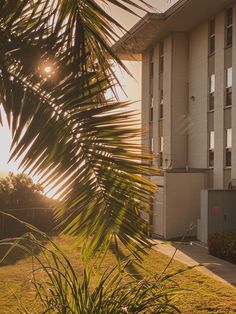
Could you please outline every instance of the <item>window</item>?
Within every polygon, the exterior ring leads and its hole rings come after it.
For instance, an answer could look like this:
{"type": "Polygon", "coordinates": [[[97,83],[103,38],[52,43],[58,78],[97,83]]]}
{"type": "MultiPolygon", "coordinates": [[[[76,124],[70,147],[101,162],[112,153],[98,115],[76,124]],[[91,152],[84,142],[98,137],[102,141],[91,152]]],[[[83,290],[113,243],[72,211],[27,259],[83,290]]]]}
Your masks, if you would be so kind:
{"type": "Polygon", "coordinates": [[[164,44],[162,41],[160,44],[160,48],[159,53],[160,51],[159,67],[160,72],[161,74],[164,70],[164,44]]]}
{"type": "Polygon", "coordinates": [[[231,67],[227,69],[227,73],[226,86],[228,88],[232,87],[232,67],[231,67]]]}
{"type": "Polygon", "coordinates": [[[150,137],[150,153],[152,154],[154,151],[154,141],[153,137],[154,136],[150,137]]]}
{"type": "Polygon", "coordinates": [[[150,64],[150,78],[153,78],[154,74],[154,65],[153,60],[150,64]]]}
{"type": "Polygon", "coordinates": [[[150,122],[153,122],[153,118],[154,104],[154,99],[152,95],[150,103],[150,122]]]}
{"type": "Polygon", "coordinates": [[[214,93],[215,91],[215,74],[212,74],[210,77],[210,93],[214,93]]]}
{"type": "Polygon", "coordinates": [[[214,110],[214,101],[215,85],[215,74],[211,74],[213,75],[210,75],[209,82],[209,110],[214,110]]]}
{"type": "MultiPolygon", "coordinates": [[[[154,142],[153,133],[153,129],[152,125],[150,125],[149,130],[149,148],[150,154],[153,154],[154,150],[154,142]]],[[[152,160],[151,163],[153,162],[152,160]]]]}
{"type": "Polygon", "coordinates": [[[210,131],[209,136],[210,137],[209,140],[209,148],[210,150],[214,150],[214,131],[210,131]]]}
{"type": "Polygon", "coordinates": [[[153,58],[154,60],[154,50],[152,47],[149,52],[149,61],[150,59],[149,64],[149,77],[152,78],[153,78],[154,74],[154,63],[153,58]]]}
{"type": "Polygon", "coordinates": [[[163,90],[160,90],[160,106],[159,107],[160,109],[159,116],[161,120],[163,117],[163,111],[164,99],[163,90]]]}
{"type": "Polygon", "coordinates": [[[232,148],[232,129],[226,129],[226,148],[232,148]]]}
{"type": "Polygon", "coordinates": [[[226,129],[226,146],[225,163],[226,167],[231,167],[231,163],[232,163],[231,159],[231,155],[232,141],[232,129],[226,129]]]}
{"type": "Polygon", "coordinates": [[[211,54],[215,53],[215,19],[211,19],[213,20],[210,20],[209,25],[209,54],[211,54]]]}
{"type": "Polygon", "coordinates": [[[163,165],[163,157],[164,143],[164,139],[162,135],[160,138],[160,146],[159,161],[159,166],[162,167],[163,165]]]}
{"type": "Polygon", "coordinates": [[[164,139],[162,135],[160,138],[160,151],[163,152],[164,148],[164,139]]]}
{"type": "Polygon", "coordinates": [[[232,106],[232,67],[231,67],[226,70],[226,99],[225,106],[227,107],[232,106]]]}
{"type": "Polygon", "coordinates": [[[209,134],[209,167],[212,167],[210,168],[214,167],[214,131],[210,131],[209,134]]]}
{"type": "Polygon", "coordinates": [[[229,8],[226,13],[226,47],[228,47],[232,46],[233,36],[233,9],[231,8],[229,8]]]}

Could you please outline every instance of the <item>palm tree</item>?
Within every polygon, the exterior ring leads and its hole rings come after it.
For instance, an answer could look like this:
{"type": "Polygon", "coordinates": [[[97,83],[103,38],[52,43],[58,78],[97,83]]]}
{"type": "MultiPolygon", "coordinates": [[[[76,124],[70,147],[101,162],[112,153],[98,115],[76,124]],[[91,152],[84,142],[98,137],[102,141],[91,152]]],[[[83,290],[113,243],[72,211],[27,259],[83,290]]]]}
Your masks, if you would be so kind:
{"type": "Polygon", "coordinates": [[[122,242],[134,253],[136,249],[149,244],[145,236],[146,222],[140,218],[140,210],[147,210],[150,198],[154,190],[153,184],[144,179],[144,175],[150,175],[148,156],[141,155],[139,151],[140,147],[130,140],[139,134],[139,130],[130,127],[134,121],[132,114],[126,110],[128,103],[122,103],[116,98],[107,100],[105,96],[107,91],[114,88],[117,81],[113,68],[114,62],[124,68],[122,63],[112,50],[112,44],[118,37],[113,27],[123,29],[121,25],[105,12],[104,5],[113,4],[129,12],[135,9],[148,10],[148,5],[142,0],[54,0],[1,0],[0,5],[0,96],[2,106],[6,114],[13,137],[11,158],[16,159],[23,155],[21,167],[30,173],[39,175],[43,183],[60,193],[61,197],[62,207],[56,210],[56,217],[63,222],[64,231],[86,241],[90,254],[102,247],[107,247],[111,241],[122,242]]]}

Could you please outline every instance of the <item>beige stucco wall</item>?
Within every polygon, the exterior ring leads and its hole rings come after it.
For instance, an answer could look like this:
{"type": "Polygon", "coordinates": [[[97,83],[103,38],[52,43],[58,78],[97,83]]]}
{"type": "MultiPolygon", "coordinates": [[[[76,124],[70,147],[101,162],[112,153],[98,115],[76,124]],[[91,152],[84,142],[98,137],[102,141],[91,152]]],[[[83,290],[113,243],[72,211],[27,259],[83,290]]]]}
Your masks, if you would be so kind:
{"type": "Polygon", "coordinates": [[[207,108],[208,86],[208,22],[204,22],[190,33],[189,62],[189,134],[189,164],[191,168],[207,168],[208,162],[208,151],[207,128],[207,108]]]}
{"type": "Polygon", "coordinates": [[[197,225],[197,221],[200,217],[201,199],[201,190],[206,188],[207,183],[207,179],[206,174],[202,173],[165,173],[165,189],[164,191],[165,195],[164,197],[165,201],[164,208],[165,234],[165,238],[169,239],[181,237],[185,235],[190,236],[197,236],[197,227],[190,231],[189,230],[191,224],[197,225]]]}

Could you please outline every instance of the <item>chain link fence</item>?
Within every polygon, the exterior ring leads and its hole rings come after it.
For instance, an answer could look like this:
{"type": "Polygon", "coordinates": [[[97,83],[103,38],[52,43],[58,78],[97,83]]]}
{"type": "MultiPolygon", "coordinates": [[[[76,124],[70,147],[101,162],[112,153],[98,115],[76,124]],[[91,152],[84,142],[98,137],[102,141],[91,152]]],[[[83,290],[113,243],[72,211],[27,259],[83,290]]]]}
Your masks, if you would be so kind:
{"type": "MultiPolygon", "coordinates": [[[[55,232],[56,224],[54,219],[53,212],[51,208],[20,208],[14,209],[1,210],[1,211],[11,215],[18,219],[33,225],[42,231],[49,233],[55,232]]],[[[12,237],[16,237],[21,235],[29,231],[25,226],[16,220],[12,218],[1,213],[0,216],[0,238],[12,237]]]]}

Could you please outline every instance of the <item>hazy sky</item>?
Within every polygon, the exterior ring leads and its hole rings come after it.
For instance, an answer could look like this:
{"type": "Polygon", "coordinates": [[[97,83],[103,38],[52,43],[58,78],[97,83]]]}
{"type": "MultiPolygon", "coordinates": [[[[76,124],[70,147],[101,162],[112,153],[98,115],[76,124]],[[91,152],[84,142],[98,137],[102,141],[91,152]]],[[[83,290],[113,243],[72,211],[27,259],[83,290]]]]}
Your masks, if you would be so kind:
{"type": "MultiPolygon", "coordinates": [[[[134,79],[129,77],[125,74],[119,73],[119,77],[128,97],[128,99],[138,101],[141,99],[141,93],[140,89],[141,79],[141,65],[137,62],[126,62],[126,64],[133,75],[134,79]]],[[[5,174],[10,171],[16,172],[17,170],[18,163],[10,162],[12,163],[6,164],[9,157],[9,152],[11,140],[11,136],[6,123],[6,119],[4,119],[4,125],[2,128],[0,125],[0,174],[4,173],[5,174]]],[[[138,20],[138,18],[127,13],[125,13],[121,10],[119,10],[113,6],[108,9],[110,14],[128,29],[132,27],[138,20]]],[[[170,1],[172,5],[177,0],[146,0],[156,8],[156,12],[162,12],[166,10],[170,5],[170,1]]],[[[138,102],[132,107],[135,109],[140,110],[140,102],[138,102]]],[[[127,99],[125,95],[121,94],[121,100],[125,100],[127,99]]]]}

